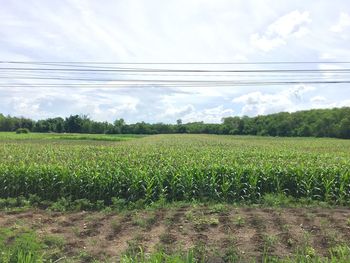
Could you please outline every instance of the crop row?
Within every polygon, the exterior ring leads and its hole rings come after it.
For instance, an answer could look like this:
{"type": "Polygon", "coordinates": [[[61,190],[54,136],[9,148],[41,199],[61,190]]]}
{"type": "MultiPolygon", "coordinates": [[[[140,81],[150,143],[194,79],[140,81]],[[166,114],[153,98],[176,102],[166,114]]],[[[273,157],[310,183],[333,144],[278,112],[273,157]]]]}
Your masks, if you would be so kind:
{"type": "Polygon", "coordinates": [[[124,142],[104,144],[94,144],[75,142],[64,143],[58,142],[0,142],[0,197],[14,197],[35,194],[46,200],[56,200],[62,197],[77,199],[86,198],[92,201],[103,200],[107,203],[114,197],[132,201],[142,200],[152,202],[164,198],[168,200],[219,200],[232,202],[243,200],[255,202],[266,193],[283,193],[293,197],[324,201],[330,201],[344,204],[350,202],[350,142],[345,140],[327,139],[297,139],[196,135],[160,135],[124,142]]]}

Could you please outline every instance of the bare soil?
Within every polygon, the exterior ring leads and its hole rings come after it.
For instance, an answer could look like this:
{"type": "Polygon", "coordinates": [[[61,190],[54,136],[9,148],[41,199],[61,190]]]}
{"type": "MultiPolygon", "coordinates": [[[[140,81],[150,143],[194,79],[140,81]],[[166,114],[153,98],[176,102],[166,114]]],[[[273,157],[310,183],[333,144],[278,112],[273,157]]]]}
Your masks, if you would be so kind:
{"type": "Polygon", "coordinates": [[[350,228],[349,223],[350,209],[344,208],[241,208],[229,207],[223,211],[216,211],[204,206],[192,207],[188,206],[179,208],[117,213],[91,212],[76,212],[62,213],[43,210],[30,210],[16,213],[0,212],[0,228],[22,225],[33,230],[40,236],[54,235],[64,237],[65,243],[61,256],[72,257],[77,256],[83,252],[95,259],[102,260],[118,261],[123,254],[132,254],[141,246],[146,254],[162,249],[169,253],[187,250],[193,248],[204,254],[207,262],[225,262],[225,255],[235,253],[243,258],[259,260],[264,253],[281,257],[291,256],[299,248],[310,246],[320,255],[327,256],[330,248],[338,244],[350,244],[350,228]]]}

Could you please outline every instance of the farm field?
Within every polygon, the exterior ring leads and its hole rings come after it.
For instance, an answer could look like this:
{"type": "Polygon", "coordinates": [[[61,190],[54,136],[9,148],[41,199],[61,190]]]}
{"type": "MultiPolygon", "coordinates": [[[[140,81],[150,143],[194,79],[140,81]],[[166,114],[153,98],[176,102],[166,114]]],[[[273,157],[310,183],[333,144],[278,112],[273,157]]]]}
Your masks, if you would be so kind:
{"type": "Polygon", "coordinates": [[[350,141],[338,139],[200,135],[163,135],[143,136],[0,133],[0,247],[3,251],[1,262],[182,262],[350,262],[350,211],[347,207],[350,201],[350,141]],[[19,261],[20,257],[28,261],[19,261]]]}
{"type": "Polygon", "coordinates": [[[74,140],[57,139],[57,135],[0,135],[0,194],[0,198],[35,195],[42,199],[55,201],[63,197],[74,199],[87,199],[94,202],[99,200],[109,205],[114,197],[129,202],[141,202],[150,203],[163,199],[167,201],[201,201],[210,200],[236,202],[241,201],[256,202],[266,193],[284,194],[296,198],[331,202],[337,204],[347,204],[350,200],[350,141],[335,139],[293,138],[278,138],[238,136],[192,135],[158,135],[135,139],[125,137],[98,135],[99,140],[106,137],[107,141],[74,140]],[[110,138],[126,140],[109,142],[110,138]],[[35,139],[18,139],[30,136],[35,139]]]}

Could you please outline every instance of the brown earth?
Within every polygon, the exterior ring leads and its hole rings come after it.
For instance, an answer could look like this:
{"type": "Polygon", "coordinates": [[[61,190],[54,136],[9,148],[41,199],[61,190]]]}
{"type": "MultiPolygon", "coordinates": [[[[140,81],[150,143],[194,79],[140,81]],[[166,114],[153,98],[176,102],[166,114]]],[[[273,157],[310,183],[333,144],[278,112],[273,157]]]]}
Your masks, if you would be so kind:
{"type": "Polygon", "coordinates": [[[61,256],[72,257],[83,253],[91,256],[82,261],[88,261],[92,259],[116,261],[124,254],[132,254],[138,252],[140,246],[146,254],[162,249],[169,253],[191,249],[195,249],[197,254],[202,254],[207,262],[224,262],[226,257],[233,254],[238,255],[242,258],[259,260],[264,253],[281,257],[287,257],[293,255],[298,248],[312,247],[318,255],[327,256],[330,248],[338,244],[350,244],[350,228],[349,223],[350,209],[344,208],[240,208],[228,207],[217,209],[204,206],[187,206],[169,209],[149,210],[118,213],[90,212],[76,212],[64,213],[41,210],[30,210],[16,213],[0,212],[0,228],[11,227],[18,225],[24,226],[33,230],[40,236],[50,235],[63,237],[65,241],[61,256]]]}

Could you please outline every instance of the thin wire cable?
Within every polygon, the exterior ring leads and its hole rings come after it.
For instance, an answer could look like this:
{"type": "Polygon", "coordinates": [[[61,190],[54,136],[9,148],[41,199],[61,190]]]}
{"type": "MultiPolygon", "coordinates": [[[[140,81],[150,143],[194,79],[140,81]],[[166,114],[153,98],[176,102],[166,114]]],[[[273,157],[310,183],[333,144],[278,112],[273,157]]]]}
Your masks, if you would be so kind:
{"type": "Polygon", "coordinates": [[[137,71],[144,72],[201,72],[205,73],[212,72],[226,72],[249,73],[262,73],[281,72],[286,73],[293,72],[291,73],[298,72],[316,72],[320,73],[339,72],[350,72],[350,68],[334,69],[264,69],[242,70],[214,70],[192,69],[156,69],[134,68],[129,68],[107,69],[82,69],[72,68],[68,69],[68,68],[63,69],[47,68],[26,68],[2,67],[0,70],[5,70],[5,71],[9,70],[18,71],[52,71],[71,72],[69,71],[76,72],[108,72],[133,72],[137,71]]]}
{"type": "Polygon", "coordinates": [[[171,69],[167,68],[123,67],[104,68],[95,65],[121,65],[125,64],[130,65],[166,65],[170,64],[179,65],[246,65],[270,64],[272,65],[283,64],[318,64],[322,63],[331,64],[345,64],[350,63],[346,61],[324,62],[281,62],[212,62],[208,63],[202,62],[146,62],[139,62],[135,63],[129,62],[38,62],[0,61],[6,67],[0,67],[0,79],[7,79],[11,82],[15,82],[32,79],[41,80],[51,80],[54,82],[48,83],[0,83],[0,87],[59,87],[63,86],[76,87],[116,87],[117,83],[121,87],[133,85],[148,87],[153,86],[171,87],[206,86],[269,85],[319,84],[334,84],[349,83],[348,76],[346,75],[350,73],[350,68],[306,69],[197,69],[171,69]],[[122,78],[123,75],[152,77],[152,79],[126,78],[122,78]],[[208,79],[216,76],[236,78],[240,79],[208,79]],[[8,67],[9,63],[11,65],[26,65],[25,67],[8,67]],[[203,79],[184,79],[184,78],[197,76],[203,79]],[[67,81],[80,81],[84,83],[64,83],[67,81]],[[180,77],[181,75],[182,79],[169,79],[169,77],[180,77]],[[79,77],[81,75],[88,74],[85,78],[79,77]],[[39,67],[27,67],[27,65],[34,65],[39,67]],[[110,74],[114,75],[109,78],[105,78],[110,74]],[[230,73],[228,74],[214,74],[216,73],[230,73]],[[106,83],[93,83],[95,82],[108,82],[106,83]],[[162,77],[163,79],[155,78],[153,77],[162,77]],[[61,81],[61,83],[54,83],[57,81],[61,81]]]}
{"type": "Polygon", "coordinates": [[[29,84],[25,83],[19,84],[0,84],[0,87],[60,87],[64,86],[69,87],[90,87],[88,86],[95,87],[124,87],[132,85],[133,86],[161,86],[181,87],[198,86],[198,87],[205,86],[211,87],[214,86],[254,86],[277,85],[284,85],[307,84],[339,84],[350,83],[350,80],[336,80],[334,81],[303,81],[305,82],[297,81],[261,82],[238,82],[216,83],[185,83],[179,84],[173,83],[175,84],[167,83],[161,84],[154,83],[150,84],[144,83],[140,84],[124,83],[123,84],[119,83],[105,83],[107,84],[99,83],[76,83],[54,84],[48,84],[40,83],[32,84],[34,83],[29,84]]]}
{"type": "Polygon", "coordinates": [[[27,61],[0,61],[0,63],[17,64],[49,64],[47,63],[54,64],[92,64],[123,65],[123,64],[128,65],[136,64],[141,65],[187,65],[241,65],[270,64],[350,64],[350,61],[266,61],[244,62],[238,62],[240,61],[232,62],[102,62],[74,61],[37,61],[33,62],[27,61]]]}

